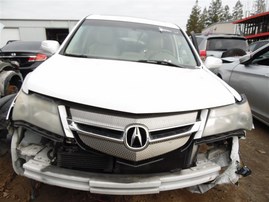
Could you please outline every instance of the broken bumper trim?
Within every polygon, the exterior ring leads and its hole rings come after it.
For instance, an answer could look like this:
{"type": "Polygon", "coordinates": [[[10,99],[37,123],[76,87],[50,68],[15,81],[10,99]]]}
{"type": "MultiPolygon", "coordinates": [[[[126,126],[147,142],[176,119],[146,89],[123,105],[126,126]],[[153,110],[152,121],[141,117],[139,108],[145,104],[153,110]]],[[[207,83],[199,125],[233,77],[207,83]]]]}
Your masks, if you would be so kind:
{"type": "Polygon", "coordinates": [[[208,161],[203,162],[196,166],[191,168],[172,173],[163,173],[147,175],[119,175],[90,173],[65,169],[49,165],[49,164],[32,159],[23,165],[24,171],[23,175],[30,178],[44,183],[58,186],[68,188],[80,190],[89,191],[92,193],[118,195],[127,195],[150,194],[157,193],[164,191],[184,188],[212,181],[219,175],[221,167],[218,165],[208,161]]]}

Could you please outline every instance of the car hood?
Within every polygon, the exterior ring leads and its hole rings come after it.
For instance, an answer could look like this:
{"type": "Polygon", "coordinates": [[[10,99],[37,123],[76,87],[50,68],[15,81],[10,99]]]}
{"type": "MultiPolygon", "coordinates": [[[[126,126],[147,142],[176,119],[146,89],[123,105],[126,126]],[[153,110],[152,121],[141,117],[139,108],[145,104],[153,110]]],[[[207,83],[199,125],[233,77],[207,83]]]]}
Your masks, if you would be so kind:
{"type": "Polygon", "coordinates": [[[126,112],[135,113],[160,113],[167,112],[186,111],[216,107],[230,104],[235,102],[234,96],[230,92],[219,80],[215,75],[204,69],[187,69],[154,64],[132,62],[112,60],[81,58],[63,56],[57,54],[52,57],[27,76],[23,87],[24,91],[28,90],[52,97],[85,105],[126,112]]]}

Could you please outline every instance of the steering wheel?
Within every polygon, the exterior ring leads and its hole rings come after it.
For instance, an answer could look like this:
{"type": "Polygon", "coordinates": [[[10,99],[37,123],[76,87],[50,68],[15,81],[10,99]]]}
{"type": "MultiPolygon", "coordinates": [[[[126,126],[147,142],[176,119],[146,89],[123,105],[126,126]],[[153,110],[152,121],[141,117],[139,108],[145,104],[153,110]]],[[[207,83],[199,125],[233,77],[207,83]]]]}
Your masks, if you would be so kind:
{"type": "Polygon", "coordinates": [[[155,51],[151,53],[149,53],[148,59],[151,60],[165,60],[178,63],[178,62],[177,58],[173,55],[173,53],[167,50],[161,50],[159,51],[155,51]]]}

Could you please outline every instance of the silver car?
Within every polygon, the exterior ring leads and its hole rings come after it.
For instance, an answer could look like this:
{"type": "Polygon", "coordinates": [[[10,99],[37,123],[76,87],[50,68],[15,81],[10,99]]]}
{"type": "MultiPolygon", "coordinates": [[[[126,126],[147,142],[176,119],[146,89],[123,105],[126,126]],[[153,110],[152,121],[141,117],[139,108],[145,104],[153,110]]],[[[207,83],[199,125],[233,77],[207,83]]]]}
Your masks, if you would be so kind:
{"type": "Polygon", "coordinates": [[[261,48],[251,53],[240,58],[230,58],[224,59],[224,63],[215,73],[240,93],[245,93],[251,106],[254,117],[268,125],[269,125],[269,43],[261,48]]]}

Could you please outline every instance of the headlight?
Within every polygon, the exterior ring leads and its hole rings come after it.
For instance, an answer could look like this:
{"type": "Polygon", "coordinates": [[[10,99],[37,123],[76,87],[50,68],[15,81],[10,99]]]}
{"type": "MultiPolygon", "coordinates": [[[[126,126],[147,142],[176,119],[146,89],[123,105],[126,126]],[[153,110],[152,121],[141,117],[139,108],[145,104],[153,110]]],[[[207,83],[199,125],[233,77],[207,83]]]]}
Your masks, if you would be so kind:
{"type": "Polygon", "coordinates": [[[240,129],[251,130],[253,125],[252,120],[252,116],[250,108],[245,96],[243,96],[243,100],[241,102],[230,105],[223,107],[215,108],[210,110],[208,118],[203,135],[203,136],[207,136],[217,134],[223,133],[240,129]]]}
{"type": "Polygon", "coordinates": [[[15,105],[13,110],[12,119],[15,121],[23,121],[31,124],[43,129],[54,133],[60,135],[64,136],[61,123],[59,116],[58,109],[58,105],[52,100],[48,98],[40,96],[36,94],[26,94],[22,91],[21,90],[15,102],[15,105]]]}

